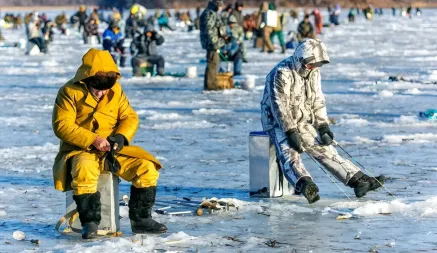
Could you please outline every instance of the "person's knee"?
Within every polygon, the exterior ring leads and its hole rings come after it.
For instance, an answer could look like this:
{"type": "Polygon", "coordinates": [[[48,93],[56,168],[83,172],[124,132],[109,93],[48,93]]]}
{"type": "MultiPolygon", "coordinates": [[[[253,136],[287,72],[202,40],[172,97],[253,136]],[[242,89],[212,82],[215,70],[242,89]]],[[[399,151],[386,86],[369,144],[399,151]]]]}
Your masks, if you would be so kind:
{"type": "Polygon", "coordinates": [[[158,63],[158,67],[164,67],[165,63],[165,61],[163,57],[161,56],[159,56],[158,63]]]}
{"type": "Polygon", "coordinates": [[[97,186],[98,180],[100,173],[100,166],[99,162],[93,154],[82,154],[71,157],[71,167],[72,183],[71,185],[76,195],[91,193],[95,193],[97,190],[97,186]]]}
{"type": "Polygon", "coordinates": [[[156,169],[155,164],[147,160],[141,159],[140,164],[137,170],[137,174],[136,178],[132,181],[133,186],[137,188],[144,188],[148,187],[155,186],[157,185],[157,181],[159,177],[159,173],[156,169]]]}

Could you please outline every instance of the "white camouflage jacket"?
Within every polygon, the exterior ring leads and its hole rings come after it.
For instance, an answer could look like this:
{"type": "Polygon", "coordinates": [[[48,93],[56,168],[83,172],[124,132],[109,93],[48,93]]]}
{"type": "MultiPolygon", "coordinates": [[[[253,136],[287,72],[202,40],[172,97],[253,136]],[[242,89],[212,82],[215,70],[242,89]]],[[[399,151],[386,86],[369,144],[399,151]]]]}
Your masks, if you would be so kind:
{"type": "Polygon", "coordinates": [[[267,131],[275,127],[279,127],[285,132],[294,129],[298,129],[298,126],[305,123],[309,123],[317,128],[322,125],[328,124],[328,119],[324,96],[321,88],[320,69],[310,70],[306,69],[305,65],[309,63],[329,63],[326,47],[320,40],[308,39],[301,43],[297,48],[293,55],[277,64],[267,76],[263,98],[261,104],[261,109],[262,113],[261,118],[264,130],[267,131]]]}

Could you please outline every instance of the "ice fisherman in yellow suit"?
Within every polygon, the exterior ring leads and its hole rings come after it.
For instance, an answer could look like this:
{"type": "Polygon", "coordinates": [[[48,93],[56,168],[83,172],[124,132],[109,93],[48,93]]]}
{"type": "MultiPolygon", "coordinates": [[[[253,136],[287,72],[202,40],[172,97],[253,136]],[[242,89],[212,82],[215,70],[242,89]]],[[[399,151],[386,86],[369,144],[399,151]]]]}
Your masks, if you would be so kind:
{"type": "Polygon", "coordinates": [[[125,180],[132,182],[129,204],[129,217],[131,221],[131,225],[133,233],[158,232],[163,232],[167,230],[166,226],[155,221],[151,218],[152,208],[155,202],[157,181],[159,176],[158,170],[163,167],[156,158],[140,147],[130,145],[139,125],[139,118],[131,106],[121,86],[117,81],[120,77],[120,73],[109,52],[95,49],[90,49],[83,57],[83,63],[78,69],[74,78],[61,87],[58,93],[53,110],[52,121],[54,133],[60,140],[60,148],[53,167],[54,185],[56,189],[62,191],[73,190],[79,216],[82,226],[82,237],[86,239],[95,238],[101,218],[101,209],[100,194],[97,190],[98,177],[103,170],[109,170],[125,180]]]}

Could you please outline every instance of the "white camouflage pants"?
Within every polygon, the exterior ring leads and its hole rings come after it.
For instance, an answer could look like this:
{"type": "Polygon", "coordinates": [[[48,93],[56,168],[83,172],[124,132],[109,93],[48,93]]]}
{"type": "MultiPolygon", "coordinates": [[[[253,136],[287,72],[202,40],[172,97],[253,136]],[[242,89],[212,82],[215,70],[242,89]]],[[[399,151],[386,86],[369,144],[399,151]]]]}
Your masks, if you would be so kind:
{"type": "MultiPolygon", "coordinates": [[[[300,124],[298,128],[304,150],[340,181],[346,185],[355,174],[361,171],[357,166],[350,161],[341,157],[335,148],[331,145],[328,146],[319,144],[316,139],[318,134],[315,128],[309,124],[300,124]]],[[[267,131],[271,141],[275,145],[277,157],[285,176],[290,183],[295,187],[298,181],[303,177],[312,177],[305,168],[302,162],[300,154],[290,147],[285,133],[278,127],[276,127],[267,131]]]]}

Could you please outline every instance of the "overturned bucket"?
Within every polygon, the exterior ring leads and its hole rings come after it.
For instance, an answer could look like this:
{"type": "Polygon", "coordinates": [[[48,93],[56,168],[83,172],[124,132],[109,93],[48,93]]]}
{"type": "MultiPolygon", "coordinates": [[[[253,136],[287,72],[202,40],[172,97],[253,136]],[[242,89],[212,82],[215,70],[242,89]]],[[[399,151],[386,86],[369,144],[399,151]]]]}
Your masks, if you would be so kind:
{"type": "Polygon", "coordinates": [[[197,76],[197,67],[195,66],[190,66],[186,68],[186,76],[189,78],[196,78],[197,76]]]}
{"type": "Polygon", "coordinates": [[[245,90],[253,90],[255,88],[255,84],[256,76],[252,75],[246,75],[242,81],[241,84],[241,88],[245,90]]]}

